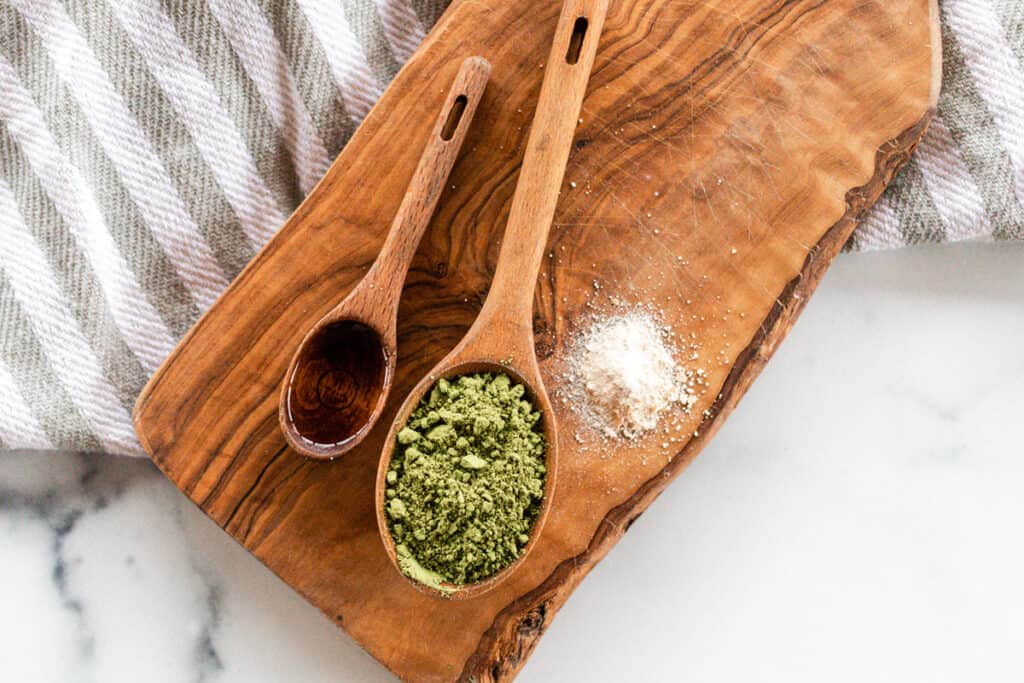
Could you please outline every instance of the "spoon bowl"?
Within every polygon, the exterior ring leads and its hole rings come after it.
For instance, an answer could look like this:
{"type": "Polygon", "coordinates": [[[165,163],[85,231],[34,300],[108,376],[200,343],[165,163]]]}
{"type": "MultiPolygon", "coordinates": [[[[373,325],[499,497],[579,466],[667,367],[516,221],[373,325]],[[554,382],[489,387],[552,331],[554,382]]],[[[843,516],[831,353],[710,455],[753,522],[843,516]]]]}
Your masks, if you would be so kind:
{"type": "Polygon", "coordinates": [[[444,584],[438,589],[405,577],[414,588],[429,595],[452,600],[466,600],[487,592],[513,574],[533,549],[539,537],[536,531],[542,528],[547,518],[557,478],[557,425],[549,398],[542,383],[535,380],[539,375],[538,369],[525,373],[515,367],[485,359],[454,359],[450,365],[443,361],[437,367],[446,366],[439,374],[430,373],[416,385],[400,408],[391,425],[379,463],[375,487],[375,504],[378,526],[387,556],[396,569],[399,565],[395,542],[391,535],[384,507],[386,502],[387,474],[396,451],[397,435],[424,397],[440,379],[452,380],[460,376],[479,373],[505,374],[528,390],[524,398],[541,411],[541,430],[546,440],[544,493],[527,542],[516,560],[500,571],[477,583],[462,585],[444,584]]]}
{"type": "Polygon", "coordinates": [[[376,480],[375,500],[378,528],[390,561],[403,576],[422,592],[450,599],[471,599],[497,587],[515,573],[535,547],[546,519],[557,476],[557,423],[536,359],[533,329],[533,294],[564,176],[576,126],[607,11],[608,0],[565,0],[556,29],[492,284],[481,311],[462,341],[413,389],[400,408],[384,446],[376,480]],[[542,413],[543,430],[547,441],[545,486],[539,514],[533,523],[527,541],[516,560],[493,575],[470,585],[442,585],[440,590],[416,581],[402,572],[384,510],[387,484],[386,476],[395,451],[396,437],[424,396],[438,380],[481,371],[506,374],[525,386],[529,398],[542,413]]]}
{"type": "Polygon", "coordinates": [[[363,322],[351,317],[324,319],[310,331],[301,344],[286,377],[286,387],[282,395],[282,425],[286,438],[292,446],[310,457],[330,458],[344,452],[362,440],[376,422],[384,408],[392,382],[395,353],[395,339],[386,339],[371,321],[363,322]]]}
{"type": "Polygon", "coordinates": [[[367,274],[340,304],[323,316],[304,337],[293,356],[285,376],[279,401],[279,422],[286,441],[296,452],[313,459],[330,460],[355,447],[368,435],[384,409],[391,388],[396,360],[396,318],[400,294],[411,260],[428,225],[456,159],[489,78],[490,64],[480,56],[465,59],[454,81],[381,250],[367,274]]]}

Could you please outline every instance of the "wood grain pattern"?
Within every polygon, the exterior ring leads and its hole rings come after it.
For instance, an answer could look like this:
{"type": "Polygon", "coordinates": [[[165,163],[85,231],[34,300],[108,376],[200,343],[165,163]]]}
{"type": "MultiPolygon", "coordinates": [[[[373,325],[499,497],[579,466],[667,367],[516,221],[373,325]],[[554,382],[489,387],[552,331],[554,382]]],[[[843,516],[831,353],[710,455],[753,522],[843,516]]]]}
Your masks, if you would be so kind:
{"type": "Polygon", "coordinates": [[[557,394],[567,342],[593,309],[608,305],[608,295],[660,305],[669,326],[700,343],[698,360],[681,359],[706,369],[707,389],[691,415],[677,415],[693,438],[679,438],[666,450],[657,437],[626,444],[605,460],[575,443],[576,417],[559,407],[559,484],[544,531],[522,569],[494,591],[465,602],[442,602],[415,590],[390,567],[377,533],[372,491],[385,425],[336,463],[312,462],[287,449],[276,420],[279,380],[302,332],[358,281],[374,259],[415,166],[417,153],[394,138],[394,122],[403,122],[411,139],[424,137],[460,57],[479,53],[493,63],[492,81],[445,195],[409,273],[399,314],[399,370],[384,421],[393,416],[399,398],[465,334],[487,292],[559,6],[556,0],[456,0],[310,197],[182,343],[141,395],[135,415],[139,436],[159,467],[208,515],[398,675],[414,680],[500,680],[514,675],[573,588],[715,432],[792,324],[836,252],[921,137],[932,115],[938,89],[938,30],[933,0],[777,0],[615,0],[609,13],[582,115],[534,301],[534,329],[544,382],[557,394]],[[342,186],[347,201],[325,202],[342,186]]]}
{"type": "MultiPolygon", "coordinates": [[[[352,449],[364,439],[382,413],[391,388],[397,352],[397,313],[401,291],[413,258],[450,175],[486,87],[491,67],[484,58],[472,57],[463,60],[438,115],[382,247],[369,271],[342,301],[316,322],[297,347],[283,379],[279,405],[279,420],[283,434],[290,447],[308,458],[330,460],[352,449]]],[[[292,223],[291,230],[303,231],[303,223],[292,223]]],[[[316,221],[322,218],[313,211],[307,218],[316,221]]],[[[325,205],[345,200],[344,195],[325,205]]],[[[335,188],[344,194],[343,185],[335,188]]]]}

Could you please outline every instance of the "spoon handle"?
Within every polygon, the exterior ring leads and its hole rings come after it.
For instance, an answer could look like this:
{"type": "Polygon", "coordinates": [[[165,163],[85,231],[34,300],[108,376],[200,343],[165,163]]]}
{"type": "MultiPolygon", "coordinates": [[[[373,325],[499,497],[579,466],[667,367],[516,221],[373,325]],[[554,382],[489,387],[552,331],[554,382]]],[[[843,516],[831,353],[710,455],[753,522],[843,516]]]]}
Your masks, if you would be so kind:
{"type": "Polygon", "coordinates": [[[392,318],[408,270],[419,243],[430,221],[467,133],[489,78],[491,66],[483,57],[471,57],[464,60],[449,92],[380,252],[364,281],[374,292],[368,295],[378,300],[377,308],[390,311],[392,318]]]}
{"type": "Polygon", "coordinates": [[[527,339],[532,352],[532,307],[536,281],[561,188],[572,142],[607,11],[608,0],[566,0],[559,18],[517,184],[491,288],[476,327],[480,329],[494,325],[505,328],[509,335],[507,339],[527,339]]]}

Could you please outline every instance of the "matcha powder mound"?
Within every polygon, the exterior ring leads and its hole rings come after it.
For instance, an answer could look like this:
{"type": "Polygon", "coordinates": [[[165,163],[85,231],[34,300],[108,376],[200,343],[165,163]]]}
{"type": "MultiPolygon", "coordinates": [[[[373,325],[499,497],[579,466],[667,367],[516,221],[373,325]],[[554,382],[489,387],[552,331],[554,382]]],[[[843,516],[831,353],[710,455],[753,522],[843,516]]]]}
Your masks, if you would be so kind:
{"type": "Polygon", "coordinates": [[[525,397],[525,386],[515,383],[505,374],[472,374],[438,382],[411,415],[405,427],[398,432],[395,453],[387,473],[385,511],[402,571],[413,579],[439,589],[442,582],[459,585],[480,582],[514,562],[522,552],[539,511],[545,484],[545,441],[541,428],[541,414],[525,397]]]}

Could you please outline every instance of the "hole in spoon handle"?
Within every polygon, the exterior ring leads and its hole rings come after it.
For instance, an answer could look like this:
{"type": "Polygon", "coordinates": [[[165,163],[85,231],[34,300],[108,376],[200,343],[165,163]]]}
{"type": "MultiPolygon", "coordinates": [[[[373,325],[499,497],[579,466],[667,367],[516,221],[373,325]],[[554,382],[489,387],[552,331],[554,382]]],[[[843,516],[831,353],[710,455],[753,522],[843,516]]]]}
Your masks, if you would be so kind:
{"type": "MultiPolygon", "coordinates": [[[[475,55],[463,61],[453,84],[445,110],[441,112],[436,134],[440,141],[446,143],[461,142],[480,102],[490,74],[491,67],[487,60],[475,55]]],[[[442,148],[449,147],[444,144],[442,148]]]]}
{"type": "Polygon", "coordinates": [[[566,55],[566,62],[571,65],[577,65],[589,25],[589,20],[584,15],[576,19],[570,39],[568,49],[566,55]]]}
{"type": "Polygon", "coordinates": [[[465,94],[460,94],[454,101],[450,109],[446,120],[441,132],[441,139],[445,141],[450,141],[454,136],[459,126],[468,103],[468,96],[465,94]]]}

